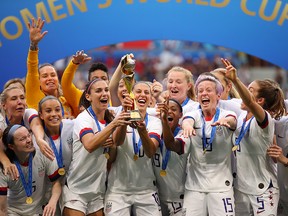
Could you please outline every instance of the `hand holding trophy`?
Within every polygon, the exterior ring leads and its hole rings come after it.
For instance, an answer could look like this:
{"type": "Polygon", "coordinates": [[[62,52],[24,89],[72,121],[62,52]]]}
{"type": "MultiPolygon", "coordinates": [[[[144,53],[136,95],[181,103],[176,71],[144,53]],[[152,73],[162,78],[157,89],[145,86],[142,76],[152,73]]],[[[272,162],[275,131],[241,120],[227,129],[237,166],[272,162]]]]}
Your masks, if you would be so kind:
{"type": "Polygon", "coordinates": [[[135,85],[135,80],[134,75],[135,75],[134,71],[135,67],[135,61],[134,56],[132,53],[124,56],[121,62],[121,70],[124,76],[123,75],[123,80],[125,84],[127,91],[130,97],[133,101],[133,105],[131,109],[132,110],[128,110],[130,114],[130,121],[139,121],[141,120],[141,116],[136,104],[135,97],[132,90],[134,83],[135,85]]]}

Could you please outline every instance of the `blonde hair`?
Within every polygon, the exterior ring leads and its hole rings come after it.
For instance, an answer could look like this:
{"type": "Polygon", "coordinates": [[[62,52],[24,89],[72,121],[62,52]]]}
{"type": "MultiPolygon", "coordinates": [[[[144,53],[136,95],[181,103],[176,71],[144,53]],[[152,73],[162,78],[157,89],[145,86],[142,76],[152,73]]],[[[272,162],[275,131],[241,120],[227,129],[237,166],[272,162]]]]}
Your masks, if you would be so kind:
{"type": "Polygon", "coordinates": [[[194,85],[193,76],[192,72],[182,67],[178,66],[175,66],[173,67],[167,72],[166,77],[167,77],[173,72],[180,72],[184,74],[186,79],[187,83],[191,83],[192,84],[190,89],[188,90],[187,95],[190,99],[195,100],[196,98],[195,90],[194,89],[194,85]]]}
{"type": "Polygon", "coordinates": [[[229,91],[229,96],[232,100],[232,98],[236,98],[240,99],[240,96],[233,84],[230,80],[225,77],[225,75],[226,69],[224,68],[218,68],[210,72],[214,75],[217,74],[218,74],[222,76],[223,76],[223,80],[225,81],[226,85],[232,84],[230,85],[232,86],[230,92],[229,91]]]}

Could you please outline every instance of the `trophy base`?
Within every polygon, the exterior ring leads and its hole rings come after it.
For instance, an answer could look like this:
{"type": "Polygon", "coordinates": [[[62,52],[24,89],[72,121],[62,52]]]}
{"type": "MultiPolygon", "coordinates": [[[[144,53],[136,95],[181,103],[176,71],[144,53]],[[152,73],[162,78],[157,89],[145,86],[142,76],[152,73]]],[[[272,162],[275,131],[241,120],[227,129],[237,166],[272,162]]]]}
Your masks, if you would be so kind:
{"type": "Polygon", "coordinates": [[[133,110],[129,111],[130,113],[130,117],[129,121],[141,121],[142,120],[139,110],[133,110]]]}

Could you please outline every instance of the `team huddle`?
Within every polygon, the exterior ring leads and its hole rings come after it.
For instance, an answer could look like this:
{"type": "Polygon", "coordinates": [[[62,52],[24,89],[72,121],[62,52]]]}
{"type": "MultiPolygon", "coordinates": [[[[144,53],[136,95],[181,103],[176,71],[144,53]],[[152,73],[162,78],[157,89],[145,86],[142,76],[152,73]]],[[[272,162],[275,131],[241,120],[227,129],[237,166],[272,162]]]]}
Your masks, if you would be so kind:
{"type": "Polygon", "coordinates": [[[288,121],[284,95],[278,84],[271,80],[255,80],[247,88],[241,81],[234,66],[226,59],[222,59],[223,67],[210,72],[203,73],[194,81],[191,71],[179,66],[173,67],[167,72],[166,83],[141,81],[135,81],[133,75],[124,72],[127,59],[133,59],[133,54],[127,54],[122,58],[110,80],[108,76],[108,68],[102,63],[92,64],[89,70],[88,81],[83,92],[73,84],[73,78],[78,66],[92,60],[83,51],[79,51],[74,55],[64,72],[60,85],[55,68],[49,64],[38,66],[38,44],[48,32],[41,32],[45,22],[39,18],[29,23],[30,41],[27,62],[27,73],[24,85],[20,79],[9,80],[5,85],[1,95],[0,134],[1,134],[0,169],[0,215],[36,215],[51,216],[57,215],[124,216],[128,215],[139,216],[153,215],[174,216],[246,216],[255,215],[263,216],[276,215],[280,205],[283,215],[288,215],[288,135],[286,131],[288,121]]]}

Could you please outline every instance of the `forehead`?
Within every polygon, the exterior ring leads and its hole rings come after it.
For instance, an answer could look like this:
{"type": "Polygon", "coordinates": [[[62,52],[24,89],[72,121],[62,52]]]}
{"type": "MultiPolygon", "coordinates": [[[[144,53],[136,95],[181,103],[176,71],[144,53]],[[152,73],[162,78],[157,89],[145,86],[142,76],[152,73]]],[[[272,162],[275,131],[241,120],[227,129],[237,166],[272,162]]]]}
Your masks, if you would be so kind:
{"type": "Polygon", "coordinates": [[[7,93],[7,97],[11,97],[15,96],[24,95],[24,93],[22,89],[18,88],[13,88],[15,89],[8,90],[7,93]]]}
{"type": "Polygon", "coordinates": [[[205,81],[200,82],[197,88],[197,89],[204,88],[216,88],[216,83],[212,81],[208,80],[203,80],[205,81]]]}
{"type": "Polygon", "coordinates": [[[39,71],[40,74],[43,73],[41,74],[46,73],[56,73],[55,69],[51,66],[46,66],[42,67],[39,71]]]}
{"type": "Polygon", "coordinates": [[[29,132],[27,128],[22,126],[23,127],[18,128],[14,133],[14,136],[12,137],[16,138],[20,138],[22,136],[28,134],[26,133],[30,133],[29,132]]]}
{"type": "Polygon", "coordinates": [[[169,100],[169,108],[175,108],[179,111],[180,111],[180,107],[179,106],[175,101],[169,100]]]}
{"type": "Polygon", "coordinates": [[[103,77],[103,76],[108,78],[108,74],[105,72],[101,70],[98,69],[90,73],[90,76],[91,78],[96,77],[100,78],[103,77]]]}
{"type": "Polygon", "coordinates": [[[103,80],[98,80],[100,81],[96,81],[95,84],[94,82],[91,88],[95,89],[98,88],[104,88],[108,87],[108,84],[103,80]]]}
{"type": "Polygon", "coordinates": [[[44,101],[41,106],[43,107],[50,106],[60,106],[60,102],[58,100],[54,99],[49,99],[45,101],[44,101]]]}
{"type": "Polygon", "coordinates": [[[253,82],[249,84],[248,89],[250,89],[259,90],[259,86],[257,82],[255,81],[253,81],[253,82]]]}
{"type": "Polygon", "coordinates": [[[168,79],[177,79],[184,80],[186,78],[184,72],[176,71],[171,71],[168,75],[168,79]]]}
{"type": "Polygon", "coordinates": [[[149,88],[148,84],[144,83],[139,83],[134,86],[134,90],[146,90],[150,92],[150,86],[149,88]]]}

